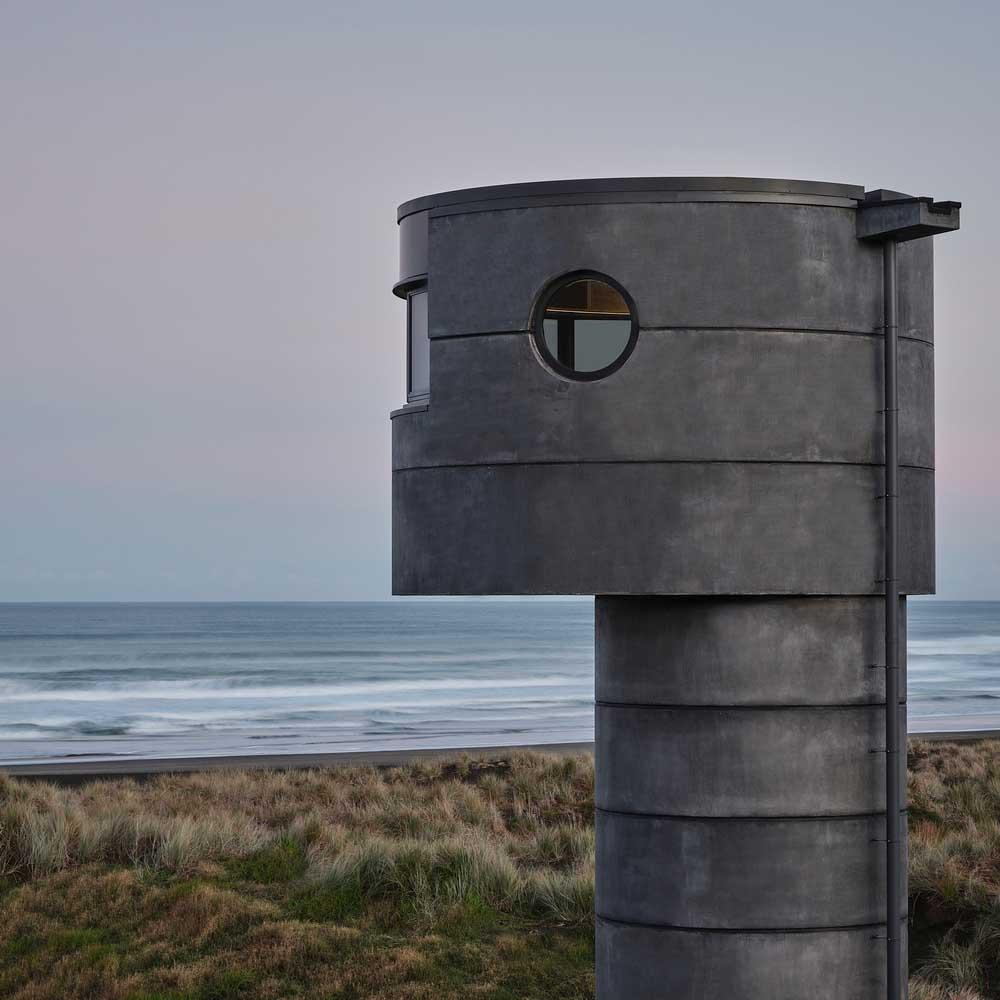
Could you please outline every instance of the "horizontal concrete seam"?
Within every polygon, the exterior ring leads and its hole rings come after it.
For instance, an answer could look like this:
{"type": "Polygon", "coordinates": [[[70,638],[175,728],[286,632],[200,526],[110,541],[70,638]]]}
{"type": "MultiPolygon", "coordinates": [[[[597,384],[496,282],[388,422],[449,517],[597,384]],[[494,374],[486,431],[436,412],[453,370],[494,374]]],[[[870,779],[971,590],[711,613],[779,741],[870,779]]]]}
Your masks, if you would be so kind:
{"type": "MultiPolygon", "coordinates": [[[[881,329],[866,331],[800,327],[760,326],[689,326],[685,325],[669,326],[640,326],[640,333],[660,333],[669,334],[685,332],[695,333],[710,332],[733,333],[750,333],[773,334],[781,336],[792,334],[862,338],[882,341],[884,336],[881,329]]],[[[925,345],[933,350],[934,343],[923,338],[899,334],[897,339],[925,345]]]]}
{"type": "MultiPolygon", "coordinates": [[[[595,707],[618,709],[697,711],[734,711],[738,712],[765,711],[769,712],[790,711],[814,711],[821,712],[855,710],[870,710],[885,709],[885,701],[853,704],[740,704],[695,704],[673,703],[622,702],[595,699],[595,707]]],[[[897,704],[904,705],[904,701],[900,700],[897,704]]]]}
{"type": "MultiPolygon", "coordinates": [[[[794,334],[807,334],[870,338],[882,341],[883,335],[881,330],[870,331],[817,328],[766,326],[696,326],[692,325],[652,326],[639,325],[640,333],[714,332],[794,334]]],[[[482,337],[521,336],[531,333],[527,327],[509,330],[492,330],[467,333],[429,335],[430,340],[453,340],[472,339],[482,337]]],[[[899,334],[897,339],[922,344],[933,349],[934,342],[923,338],[899,334]]]]}
{"type": "MultiPolygon", "coordinates": [[[[695,594],[684,592],[679,593],[660,590],[604,591],[602,597],[638,597],[647,598],[713,600],[789,599],[863,598],[884,597],[884,592],[880,584],[877,589],[867,591],[845,590],[832,592],[819,590],[811,591],[746,590],[734,591],[712,591],[695,594]]],[[[583,598],[595,596],[593,589],[585,591],[577,589],[550,589],[533,590],[529,597],[550,596],[573,596],[583,598]]],[[[510,601],[524,596],[524,590],[463,590],[464,596],[496,596],[510,601]]],[[[423,596],[439,600],[447,599],[451,594],[445,590],[429,592],[411,588],[396,591],[396,597],[416,598],[423,596]]],[[[906,591],[900,596],[927,595],[930,591],[906,591]]]]}
{"type": "MultiPolygon", "coordinates": [[[[596,911],[596,918],[603,922],[624,927],[632,927],[688,933],[728,935],[757,935],[766,936],[783,934],[838,933],[869,930],[877,930],[885,927],[885,922],[849,925],[814,926],[802,928],[731,928],[701,927],[667,924],[659,924],[636,921],[628,921],[606,916],[596,911]]],[[[906,918],[902,916],[900,923],[905,922],[906,918]]]]}
{"type": "MultiPolygon", "coordinates": [[[[724,823],[756,823],[763,824],[800,822],[804,823],[842,821],[857,821],[884,818],[886,814],[884,810],[877,812],[841,814],[825,814],[801,816],[721,816],[691,815],[667,813],[634,812],[595,805],[595,811],[607,815],[641,819],[652,819],[685,822],[702,822],[711,824],[724,823]]],[[[901,816],[908,816],[908,809],[904,808],[899,811],[901,816]]]]}
{"type": "MultiPolygon", "coordinates": [[[[707,598],[696,595],[667,595],[662,597],[662,602],[672,604],[694,604],[707,598]]],[[[618,601],[620,595],[609,595],[599,594],[595,596],[602,598],[609,596],[618,601]]],[[[775,602],[779,603],[786,602],[787,597],[775,597],[775,602]]],[[[634,607],[634,603],[630,599],[627,603],[630,608],[634,607]]],[[[745,599],[748,602],[757,600],[757,598],[749,597],[745,599]]],[[[631,597],[631,595],[623,595],[626,597],[631,597]]]]}
{"type": "MultiPolygon", "coordinates": [[[[594,702],[595,708],[620,709],[634,709],[646,711],[687,711],[750,712],[755,710],[765,712],[819,710],[879,709],[884,711],[886,705],[885,701],[875,702],[861,702],[853,704],[770,704],[766,705],[744,704],[733,704],[717,705],[706,703],[669,703],[662,704],[646,702],[617,702],[601,699],[594,702]]],[[[897,703],[900,708],[907,708],[907,700],[902,699],[897,703]]],[[[872,596],[884,596],[875,591],[872,596]]]]}
{"type": "MultiPolygon", "coordinates": [[[[397,468],[392,471],[397,472],[460,468],[483,468],[517,466],[546,466],[605,465],[609,466],[630,465],[723,465],[743,466],[747,465],[837,467],[884,469],[884,462],[851,462],[839,460],[823,461],[816,460],[730,459],[594,459],[580,458],[571,460],[555,460],[545,459],[521,461],[508,461],[498,460],[479,462],[461,462],[411,466],[397,468]]],[[[935,468],[901,463],[899,468],[931,473],[935,472],[935,468]]]]}

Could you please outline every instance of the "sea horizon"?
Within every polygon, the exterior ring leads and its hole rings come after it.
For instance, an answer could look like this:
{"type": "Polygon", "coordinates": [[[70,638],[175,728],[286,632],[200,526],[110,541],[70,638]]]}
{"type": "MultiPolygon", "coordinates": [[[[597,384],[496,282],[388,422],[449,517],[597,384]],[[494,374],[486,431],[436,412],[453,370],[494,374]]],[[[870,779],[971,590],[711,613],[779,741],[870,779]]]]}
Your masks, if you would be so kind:
{"type": "MultiPolygon", "coordinates": [[[[588,742],[593,738],[593,597],[560,596],[552,598],[394,598],[370,601],[128,601],[0,602],[0,763],[14,763],[422,749],[588,742]]],[[[910,733],[1000,728],[1000,601],[918,598],[907,602],[910,733]]]]}

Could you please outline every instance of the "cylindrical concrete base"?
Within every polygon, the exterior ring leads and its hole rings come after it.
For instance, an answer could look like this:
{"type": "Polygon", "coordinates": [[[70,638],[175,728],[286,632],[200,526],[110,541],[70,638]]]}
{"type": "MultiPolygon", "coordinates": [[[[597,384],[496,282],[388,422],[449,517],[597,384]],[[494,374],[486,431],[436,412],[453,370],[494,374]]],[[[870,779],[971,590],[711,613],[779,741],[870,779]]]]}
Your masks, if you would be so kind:
{"type": "Polygon", "coordinates": [[[879,597],[735,598],[598,597],[596,602],[597,732],[597,979],[599,1000],[801,1000],[883,1000],[885,987],[885,805],[884,608],[879,597]]]}

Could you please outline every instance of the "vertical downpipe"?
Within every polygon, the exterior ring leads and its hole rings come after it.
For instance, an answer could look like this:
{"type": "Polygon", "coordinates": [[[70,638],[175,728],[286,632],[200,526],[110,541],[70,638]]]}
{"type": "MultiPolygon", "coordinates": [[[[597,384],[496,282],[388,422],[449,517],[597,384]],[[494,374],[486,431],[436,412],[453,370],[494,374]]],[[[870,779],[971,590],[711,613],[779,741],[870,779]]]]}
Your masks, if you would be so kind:
{"type": "Polygon", "coordinates": [[[901,914],[902,864],[901,808],[905,748],[902,744],[900,701],[898,538],[898,430],[896,241],[889,239],[883,243],[884,351],[885,549],[886,759],[886,872],[887,994],[888,1000],[901,1000],[905,971],[902,967],[901,914]]]}

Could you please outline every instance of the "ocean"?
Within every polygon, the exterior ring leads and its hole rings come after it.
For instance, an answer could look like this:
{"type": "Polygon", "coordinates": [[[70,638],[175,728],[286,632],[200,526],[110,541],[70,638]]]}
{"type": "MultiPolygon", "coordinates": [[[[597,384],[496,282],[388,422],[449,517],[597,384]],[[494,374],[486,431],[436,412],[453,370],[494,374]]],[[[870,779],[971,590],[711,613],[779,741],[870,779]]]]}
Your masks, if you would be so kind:
{"type": "MultiPolygon", "coordinates": [[[[0,762],[448,747],[590,741],[593,737],[593,601],[490,601],[358,603],[176,604],[0,604],[0,762]]],[[[909,601],[908,673],[910,730],[1000,728],[1000,602],[909,601]]]]}

